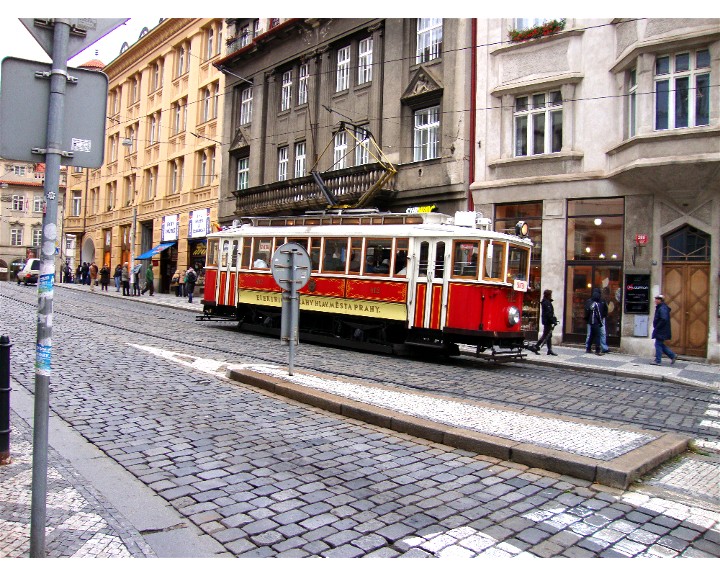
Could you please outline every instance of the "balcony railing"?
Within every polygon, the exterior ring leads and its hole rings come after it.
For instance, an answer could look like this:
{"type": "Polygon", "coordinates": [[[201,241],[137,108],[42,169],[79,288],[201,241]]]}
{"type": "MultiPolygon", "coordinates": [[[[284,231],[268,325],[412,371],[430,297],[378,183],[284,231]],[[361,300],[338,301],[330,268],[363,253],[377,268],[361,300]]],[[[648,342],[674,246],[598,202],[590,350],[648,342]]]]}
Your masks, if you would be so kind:
{"type": "MultiPolygon", "coordinates": [[[[311,175],[232,192],[236,197],[236,215],[243,216],[286,213],[325,208],[328,204],[327,199],[311,175]]],[[[377,163],[372,163],[322,174],[326,187],[332,194],[337,204],[351,205],[356,202],[381,179],[388,176],[387,170],[377,163]]],[[[383,196],[391,192],[394,181],[394,177],[387,181],[377,194],[383,196]]]]}

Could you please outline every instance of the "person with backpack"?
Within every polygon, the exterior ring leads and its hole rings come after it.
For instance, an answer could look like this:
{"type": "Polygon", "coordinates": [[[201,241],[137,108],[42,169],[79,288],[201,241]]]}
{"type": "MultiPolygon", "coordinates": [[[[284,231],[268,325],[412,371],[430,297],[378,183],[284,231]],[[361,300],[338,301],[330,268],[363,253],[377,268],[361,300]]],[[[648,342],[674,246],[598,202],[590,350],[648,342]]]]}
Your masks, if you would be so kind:
{"type": "Polygon", "coordinates": [[[603,323],[602,310],[602,302],[600,289],[596,288],[593,290],[591,298],[586,301],[585,306],[585,319],[590,328],[590,336],[589,340],[586,344],[586,352],[590,353],[594,343],[595,351],[596,355],[602,355],[601,348],[601,327],[603,323]]]}
{"type": "Polygon", "coordinates": [[[656,307],[653,322],[653,329],[652,336],[655,340],[655,356],[654,365],[660,365],[663,353],[671,359],[671,365],[676,363],[677,355],[664,342],[671,339],[670,307],[664,301],[664,296],[660,294],[654,298],[656,307]]]}
{"type": "Polygon", "coordinates": [[[552,297],[552,290],[546,289],[543,293],[543,298],[541,301],[541,322],[543,326],[543,333],[536,345],[532,347],[532,351],[538,354],[540,349],[547,343],[547,354],[555,356],[558,355],[552,349],[552,331],[558,322],[555,316],[552,297]]]}
{"type": "Polygon", "coordinates": [[[186,270],[185,276],[185,285],[188,297],[188,302],[192,304],[193,294],[194,288],[197,281],[197,275],[194,269],[191,267],[186,270]]]}

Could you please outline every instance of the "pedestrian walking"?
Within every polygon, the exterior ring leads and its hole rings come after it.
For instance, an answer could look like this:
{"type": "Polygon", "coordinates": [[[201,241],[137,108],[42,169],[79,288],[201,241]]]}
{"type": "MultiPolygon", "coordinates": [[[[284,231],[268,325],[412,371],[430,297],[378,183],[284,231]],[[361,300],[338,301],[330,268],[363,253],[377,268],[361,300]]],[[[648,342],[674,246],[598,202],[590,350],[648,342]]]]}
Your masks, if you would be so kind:
{"type": "Polygon", "coordinates": [[[82,265],[80,264],[79,263],[76,269],[75,279],[75,283],[78,284],[82,283],[82,265]]]}
{"type": "Polygon", "coordinates": [[[543,328],[543,334],[533,349],[536,354],[547,344],[547,354],[555,356],[558,355],[552,349],[552,332],[558,321],[554,313],[554,308],[552,302],[552,290],[546,289],[543,293],[543,298],[541,301],[541,321],[543,328]]]}
{"type": "Polygon", "coordinates": [[[656,307],[653,322],[653,329],[652,336],[655,340],[655,356],[654,365],[660,365],[663,353],[671,359],[671,364],[675,364],[677,356],[664,342],[671,339],[671,326],[670,317],[671,309],[664,301],[664,296],[660,294],[654,298],[656,307]]]}
{"type": "Polygon", "coordinates": [[[110,275],[111,271],[108,265],[104,265],[100,270],[100,278],[101,290],[108,291],[108,286],[110,282],[110,275]]]}
{"type": "Polygon", "coordinates": [[[82,267],[82,274],[83,282],[82,280],[83,285],[88,285],[90,284],[90,280],[89,265],[87,262],[83,262],[82,267]]]}
{"type": "Polygon", "coordinates": [[[186,270],[185,276],[185,286],[188,297],[188,302],[192,304],[193,294],[194,290],[197,279],[197,275],[194,269],[191,267],[186,270]]]}
{"type": "Polygon", "coordinates": [[[595,345],[595,353],[602,356],[601,347],[600,328],[602,324],[601,299],[601,293],[599,288],[593,289],[591,298],[586,301],[585,306],[585,319],[590,328],[590,338],[586,345],[586,353],[591,352],[592,346],[595,345]]]}
{"type": "MultiPolygon", "coordinates": [[[[600,325],[600,340],[601,352],[605,354],[609,353],[609,348],[607,344],[607,332],[606,328],[607,324],[607,318],[609,311],[607,303],[601,294],[599,304],[602,322],[600,325]]],[[[591,346],[590,339],[591,341],[591,325],[588,323],[585,343],[586,349],[591,346]]],[[[592,292],[599,291],[597,288],[592,292]]]]}
{"type": "Polygon", "coordinates": [[[89,281],[91,288],[91,290],[94,291],[94,289],[97,285],[98,274],[99,270],[94,261],[89,265],[88,270],[89,281]]]}
{"type": "Polygon", "coordinates": [[[154,296],[154,276],[153,271],[152,264],[149,264],[146,270],[145,276],[146,282],[145,288],[141,292],[143,295],[146,291],[150,291],[150,296],[154,296]]]}
{"type": "Polygon", "coordinates": [[[116,290],[116,292],[120,292],[120,290],[122,279],[122,265],[118,264],[115,269],[114,276],[113,276],[115,284],[116,290]]]}
{"type": "Polygon", "coordinates": [[[139,271],[142,265],[138,264],[133,268],[131,272],[132,292],[132,296],[140,296],[141,292],[140,293],[139,280],[139,271]]]}
{"type": "Polygon", "coordinates": [[[177,268],[171,279],[170,286],[171,290],[174,290],[176,294],[176,297],[184,296],[183,291],[183,284],[181,278],[180,270],[177,268]]]}
{"type": "Polygon", "coordinates": [[[122,266],[121,274],[121,278],[123,290],[122,296],[130,296],[130,280],[129,265],[126,261],[122,266]]]}

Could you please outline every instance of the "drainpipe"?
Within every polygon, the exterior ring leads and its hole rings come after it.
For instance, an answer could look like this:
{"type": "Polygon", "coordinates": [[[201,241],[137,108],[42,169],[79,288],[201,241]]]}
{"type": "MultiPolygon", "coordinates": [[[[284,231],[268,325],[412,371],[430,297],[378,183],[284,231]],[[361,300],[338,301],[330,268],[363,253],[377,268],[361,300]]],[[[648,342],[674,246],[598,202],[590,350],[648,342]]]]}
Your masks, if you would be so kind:
{"type": "Polygon", "coordinates": [[[474,203],[469,185],[474,181],[476,146],[475,137],[476,139],[476,119],[477,73],[477,18],[471,18],[471,60],[470,83],[470,144],[468,186],[468,211],[474,211],[474,203]]]}

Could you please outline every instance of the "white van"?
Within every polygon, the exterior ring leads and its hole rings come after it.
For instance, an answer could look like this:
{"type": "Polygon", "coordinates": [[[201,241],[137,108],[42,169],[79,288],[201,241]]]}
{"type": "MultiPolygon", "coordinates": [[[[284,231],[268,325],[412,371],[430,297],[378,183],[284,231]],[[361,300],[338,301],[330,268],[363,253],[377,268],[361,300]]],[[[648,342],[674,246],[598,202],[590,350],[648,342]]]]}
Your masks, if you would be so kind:
{"type": "Polygon", "coordinates": [[[23,283],[26,285],[31,284],[37,284],[39,275],[40,265],[40,259],[36,258],[29,258],[22,269],[17,274],[17,280],[18,284],[23,283]]]}

